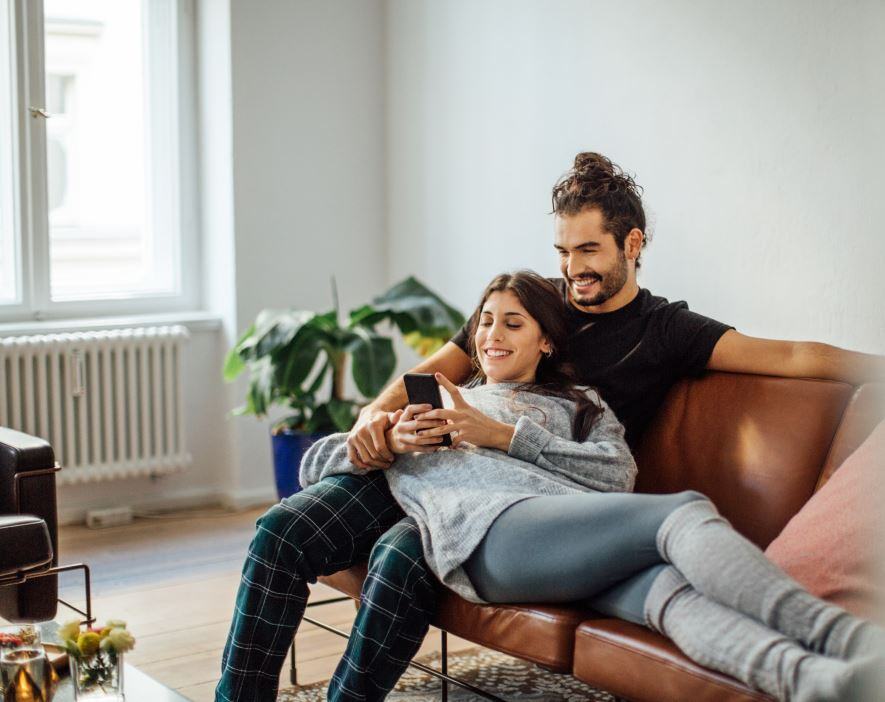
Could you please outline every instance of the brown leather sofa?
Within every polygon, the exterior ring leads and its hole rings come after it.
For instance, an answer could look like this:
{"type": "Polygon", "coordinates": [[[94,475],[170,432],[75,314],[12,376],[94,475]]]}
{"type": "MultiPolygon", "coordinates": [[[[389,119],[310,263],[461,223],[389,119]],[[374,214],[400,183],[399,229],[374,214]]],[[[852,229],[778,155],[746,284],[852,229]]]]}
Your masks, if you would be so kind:
{"type": "MultiPolygon", "coordinates": [[[[672,390],[637,451],[639,492],[665,493],[693,489],[708,495],[739,531],[764,549],[794,515],[885,415],[885,384],[870,384],[857,388],[843,383],[710,372],[699,379],[680,381],[672,390]]],[[[441,586],[436,626],[450,633],[562,673],[571,673],[584,682],[636,702],[654,701],[731,702],[769,699],[729,677],[701,667],[684,656],[670,641],[644,628],[620,620],[605,618],[579,606],[483,606],[470,604],[441,586]]],[[[358,598],[366,567],[359,566],[321,580],[352,597],[358,598]]]]}

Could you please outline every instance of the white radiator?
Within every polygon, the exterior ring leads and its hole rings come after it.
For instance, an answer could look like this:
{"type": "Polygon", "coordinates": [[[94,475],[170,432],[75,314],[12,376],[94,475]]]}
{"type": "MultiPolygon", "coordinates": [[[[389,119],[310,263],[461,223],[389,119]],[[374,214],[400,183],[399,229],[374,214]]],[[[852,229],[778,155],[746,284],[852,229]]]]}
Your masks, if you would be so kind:
{"type": "Polygon", "coordinates": [[[0,424],[44,438],[53,446],[56,458],[64,469],[58,474],[60,484],[87,482],[139,476],[156,476],[180,470],[190,464],[191,458],[186,449],[182,403],[182,351],[189,332],[181,326],[11,337],[0,338],[0,424]]]}

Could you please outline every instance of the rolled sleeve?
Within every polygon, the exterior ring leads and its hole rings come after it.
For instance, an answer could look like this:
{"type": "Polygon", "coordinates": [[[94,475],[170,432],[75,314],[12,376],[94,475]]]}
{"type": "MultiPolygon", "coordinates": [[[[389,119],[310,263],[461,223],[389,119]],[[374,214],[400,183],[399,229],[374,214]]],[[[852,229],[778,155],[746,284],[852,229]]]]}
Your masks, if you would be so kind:
{"type": "Polygon", "coordinates": [[[508,451],[510,456],[532,463],[536,463],[539,456],[550,441],[551,433],[526,416],[521,416],[515,426],[515,430],[508,451]]]}

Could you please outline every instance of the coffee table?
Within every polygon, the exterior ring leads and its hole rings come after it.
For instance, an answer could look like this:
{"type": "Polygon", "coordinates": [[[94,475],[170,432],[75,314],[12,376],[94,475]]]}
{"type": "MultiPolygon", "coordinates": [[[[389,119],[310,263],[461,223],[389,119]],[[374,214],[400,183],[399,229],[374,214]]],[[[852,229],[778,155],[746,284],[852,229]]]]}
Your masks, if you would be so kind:
{"type": "MultiPolygon", "coordinates": [[[[133,666],[124,662],[124,689],[126,702],[190,702],[187,698],[151,678],[146,674],[133,666]]],[[[68,670],[66,661],[60,665],[55,666],[61,677],[60,681],[53,698],[53,702],[73,702],[73,688],[71,679],[69,674],[62,674],[68,670]]],[[[40,628],[43,641],[58,644],[58,623],[54,621],[40,623],[40,628]]]]}
{"type": "MultiPolygon", "coordinates": [[[[146,674],[128,663],[124,663],[124,688],[126,702],[190,702],[187,698],[151,678],[146,674]]],[[[66,675],[61,679],[52,702],[73,702],[73,688],[70,676],[66,675]]]]}

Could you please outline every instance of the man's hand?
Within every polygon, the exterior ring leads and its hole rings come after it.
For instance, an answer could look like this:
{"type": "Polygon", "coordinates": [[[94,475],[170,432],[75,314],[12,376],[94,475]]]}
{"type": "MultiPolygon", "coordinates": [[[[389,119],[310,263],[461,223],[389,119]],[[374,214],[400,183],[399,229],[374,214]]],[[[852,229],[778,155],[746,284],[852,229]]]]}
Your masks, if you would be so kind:
{"type": "Polygon", "coordinates": [[[403,410],[398,410],[391,416],[392,426],[387,432],[388,445],[395,454],[414,453],[427,453],[436,451],[443,439],[438,436],[427,436],[425,432],[430,429],[439,427],[446,424],[445,420],[436,419],[426,420],[417,419],[417,416],[432,409],[432,405],[427,404],[409,405],[403,410]]]}
{"type": "Polygon", "coordinates": [[[390,413],[382,410],[372,410],[360,414],[356,424],[350,432],[346,441],[348,457],[351,462],[359,468],[366,470],[374,468],[379,469],[389,468],[395,457],[388,447],[385,433],[392,425],[390,413]]]}
{"type": "Polygon", "coordinates": [[[495,448],[507,453],[515,430],[514,426],[495,420],[467,403],[457,386],[440,373],[434,374],[440,384],[449,392],[454,405],[453,409],[436,409],[420,414],[420,420],[438,419],[447,421],[446,425],[420,432],[422,437],[435,437],[448,433],[453,433],[453,449],[464,442],[480,447],[495,448]]]}

